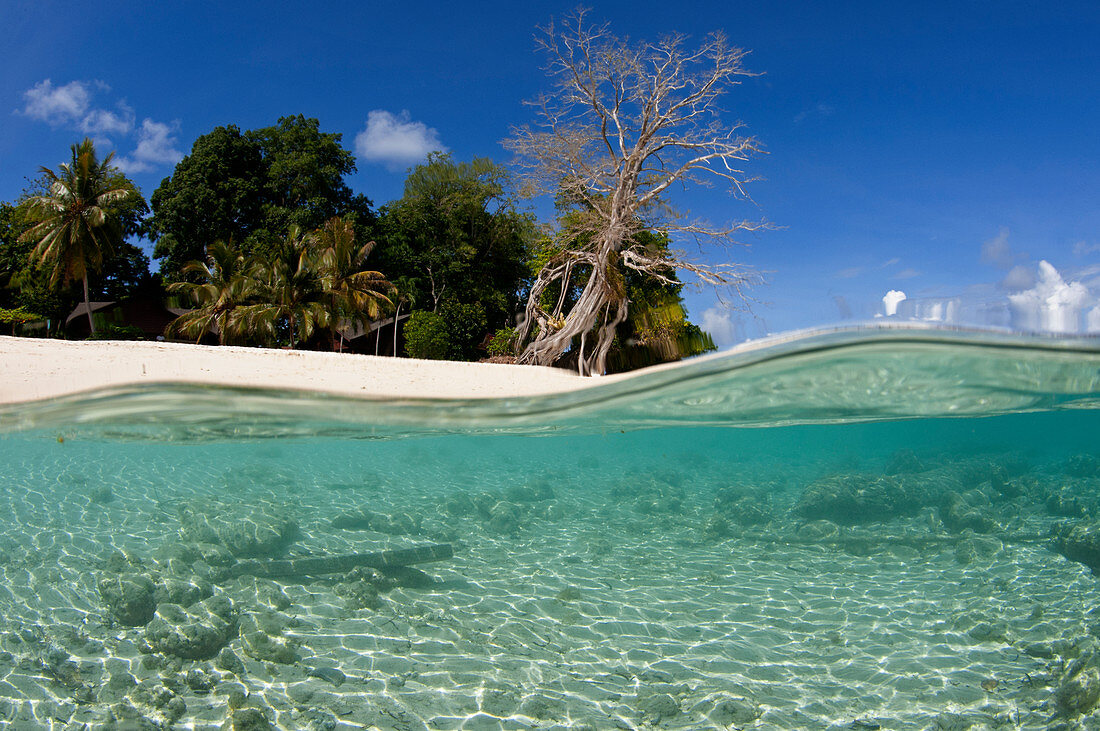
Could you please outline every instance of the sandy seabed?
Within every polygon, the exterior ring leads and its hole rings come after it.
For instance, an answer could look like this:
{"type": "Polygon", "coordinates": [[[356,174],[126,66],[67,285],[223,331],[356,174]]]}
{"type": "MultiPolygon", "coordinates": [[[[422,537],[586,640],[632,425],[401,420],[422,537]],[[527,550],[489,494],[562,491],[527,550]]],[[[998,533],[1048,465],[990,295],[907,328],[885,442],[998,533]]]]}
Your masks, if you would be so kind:
{"type": "MultiPolygon", "coordinates": [[[[1034,544],[978,537],[919,548],[886,542],[877,550],[845,551],[830,543],[785,545],[786,532],[717,539],[699,531],[714,492],[688,489],[682,506],[645,514],[562,470],[547,484],[523,485],[521,467],[485,486],[476,475],[448,472],[446,459],[424,460],[414,481],[403,478],[399,467],[380,460],[373,470],[347,465],[301,472],[275,442],[246,448],[113,445],[113,460],[92,460],[104,444],[27,440],[0,440],[0,515],[0,718],[14,728],[243,728],[247,708],[283,729],[736,729],[1040,729],[1054,724],[1056,676],[1071,646],[1085,652],[1100,597],[1100,584],[1086,569],[1034,544]],[[214,590],[233,601],[243,623],[259,624],[295,653],[292,661],[257,660],[235,635],[225,644],[242,664],[231,670],[211,659],[181,661],[142,649],[146,630],[113,622],[96,587],[111,571],[167,572],[166,549],[180,541],[182,506],[224,516],[258,509],[292,516],[300,531],[288,554],[337,554],[445,540],[455,545],[454,559],[420,566],[432,578],[428,586],[393,588],[366,608],[336,579],[231,579],[214,590]],[[517,508],[500,520],[466,513],[461,498],[486,493],[517,508]],[[365,508],[399,528],[383,531],[334,528],[333,519],[365,508]]],[[[926,515],[862,530],[871,538],[928,534],[926,515]]],[[[1051,520],[1022,518],[1015,531],[1042,532],[1051,520]]],[[[722,477],[701,465],[691,478],[702,483],[722,477]]],[[[774,495],[772,508],[782,513],[789,496],[774,495]]],[[[636,473],[619,485],[655,479],[636,473]]]]}

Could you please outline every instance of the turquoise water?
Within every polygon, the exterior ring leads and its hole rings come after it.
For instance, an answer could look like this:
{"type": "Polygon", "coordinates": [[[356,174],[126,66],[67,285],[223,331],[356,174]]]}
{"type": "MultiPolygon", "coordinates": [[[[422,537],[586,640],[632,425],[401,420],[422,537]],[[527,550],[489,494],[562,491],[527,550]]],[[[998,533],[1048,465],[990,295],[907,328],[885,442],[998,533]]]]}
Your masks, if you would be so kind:
{"type": "Polygon", "coordinates": [[[360,402],[309,395],[191,387],[125,389],[0,410],[0,719],[17,728],[169,727],[451,729],[759,728],[920,729],[1100,727],[1100,583],[1087,564],[1100,565],[1100,346],[1094,341],[897,330],[818,334],[686,364],[571,395],[489,402],[360,402]],[[344,557],[432,545],[451,547],[405,567],[347,566],[344,557]],[[294,574],[303,558],[332,560],[334,571],[294,574]],[[290,575],[263,575],[277,559],[290,575]]]}

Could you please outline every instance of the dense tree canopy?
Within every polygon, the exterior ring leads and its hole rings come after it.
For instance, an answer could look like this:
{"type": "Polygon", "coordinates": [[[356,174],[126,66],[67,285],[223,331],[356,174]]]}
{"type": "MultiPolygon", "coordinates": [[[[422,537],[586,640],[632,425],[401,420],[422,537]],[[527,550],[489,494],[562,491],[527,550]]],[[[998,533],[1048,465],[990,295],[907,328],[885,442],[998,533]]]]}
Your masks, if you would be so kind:
{"type": "Polygon", "coordinates": [[[245,254],[278,250],[290,225],[309,232],[331,217],[354,215],[359,228],[368,226],[373,216],[368,198],[353,193],[343,178],[355,170],[354,156],[341,145],[341,134],[320,132],[318,121],[299,115],[281,118],[275,126],[242,132],[234,125],[219,127],[195,140],[191,153],[178,163],[172,175],[164,180],[153,194],[149,236],[157,243],[153,254],[161,261],[161,271],[168,280],[178,280],[186,263],[203,258],[208,246],[217,241],[233,242],[245,254]]]}
{"type": "MultiPolygon", "coordinates": [[[[414,167],[409,173],[402,198],[382,208],[379,224],[378,268],[397,284],[400,295],[416,309],[441,313],[449,302],[451,316],[472,320],[464,326],[454,322],[457,331],[475,326],[481,331],[468,337],[480,341],[489,330],[501,327],[513,317],[524,293],[530,272],[527,263],[536,229],[532,216],[519,210],[510,191],[506,171],[486,158],[477,158],[470,162],[457,162],[448,154],[433,154],[426,163],[414,167]],[[458,305],[480,305],[481,313],[458,305]]],[[[460,352],[468,352],[468,343],[456,344],[460,352]]]]}

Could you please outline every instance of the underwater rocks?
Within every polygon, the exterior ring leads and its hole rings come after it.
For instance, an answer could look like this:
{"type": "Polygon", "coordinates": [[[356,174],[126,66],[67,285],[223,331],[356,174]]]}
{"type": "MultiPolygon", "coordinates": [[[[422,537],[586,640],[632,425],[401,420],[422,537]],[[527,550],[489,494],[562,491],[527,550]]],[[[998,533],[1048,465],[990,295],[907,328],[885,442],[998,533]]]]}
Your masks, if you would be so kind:
{"type": "Polygon", "coordinates": [[[1063,676],[1055,693],[1055,702],[1061,715],[1071,717],[1090,712],[1100,701],[1100,672],[1097,668],[1097,656],[1090,652],[1077,659],[1067,670],[1063,676]]]}
{"type": "Polygon", "coordinates": [[[940,515],[944,525],[953,532],[961,532],[968,530],[978,533],[990,533],[996,531],[1000,526],[984,512],[971,504],[959,494],[952,492],[946,495],[940,509],[940,515]]]}
{"type": "Polygon", "coordinates": [[[331,524],[333,528],[349,530],[369,530],[394,535],[421,535],[422,517],[407,513],[377,514],[365,509],[359,509],[344,513],[334,518],[331,524]]]}
{"type": "Polygon", "coordinates": [[[1100,477],[1100,457],[1089,454],[1080,454],[1072,457],[1067,461],[1064,467],[1065,474],[1075,477],[1100,477]]]}
{"type": "Polygon", "coordinates": [[[109,613],[120,623],[127,626],[142,626],[148,623],[153,617],[156,609],[155,584],[149,577],[139,574],[124,574],[102,578],[98,584],[99,593],[109,613]]]}
{"type": "Polygon", "coordinates": [[[245,615],[240,622],[240,635],[242,642],[242,648],[245,654],[257,660],[282,664],[293,664],[299,660],[298,645],[292,640],[282,636],[284,629],[292,623],[292,619],[281,613],[270,611],[260,611],[245,615]]]}
{"type": "Polygon", "coordinates": [[[1092,570],[1093,574],[1100,574],[1100,523],[1093,522],[1083,523],[1068,523],[1064,522],[1055,525],[1051,531],[1051,536],[1055,550],[1068,559],[1083,564],[1092,570]]]}
{"type": "Polygon", "coordinates": [[[248,511],[209,512],[193,505],[184,504],[180,509],[180,534],[184,541],[200,544],[219,544],[237,558],[269,557],[280,554],[298,537],[299,527],[296,521],[275,511],[264,509],[255,509],[248,511]]]}
{"type": "Polygon", "coordinates": [[[918,512],[925,502],[924,497],[916,487],[914,481],[887,476],[876,477],[864,474],[842,474],[820,479],[807,487],[793,509],[795,514],[809,520],[825,519],[844,525],[885,520],[918,512]]]}
{"type": "Polygon", "coordinates": [[[215,657],[228,642],[237,628],[237,617],[233,602],[224,596],[214,596],[185,608],[175,604],[167,603],[157,606],[155,616],[146,626],[145,639],[149,649],[185,659],[203,659],[215,657]]]}

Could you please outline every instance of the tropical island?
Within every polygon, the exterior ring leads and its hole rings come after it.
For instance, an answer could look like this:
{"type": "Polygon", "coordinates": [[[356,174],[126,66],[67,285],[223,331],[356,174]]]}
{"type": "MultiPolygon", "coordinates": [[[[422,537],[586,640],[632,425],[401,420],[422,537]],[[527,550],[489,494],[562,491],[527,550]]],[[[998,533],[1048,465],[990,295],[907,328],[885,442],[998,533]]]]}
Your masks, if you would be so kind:
{"type": "Polygon", "coordinates": [[[740,222],[720,228],[682,219],[665,197],[666,189],[710,176],[740,195],[745,176],[735,166],[759,150],[758,141],[715,119],[717,101],[749,72],[740,63],[745,53],[715,33],[691,51],[677,35],[652,43],[628,43],[589,23],[581,11],[562,27],[547,27],[541,43],[551,62],[552,91],[540,99],[536,124],[516,128],[505,146],[516,155],[512,170],[485,157],[462,161],[439,151],[408,170],[402,197],[378,206],[346,183],[357,163],[338,133],[324,132],[316,118],[284,116],[268,127],[248,130],[225,124],[202,135],[148,199],[88,138],[71,146],[70,160],[54,169],[44,165],[18,200],[0,204],[0,320],[15,334],[76,339],[139,339],[411,357],[419,359],[501,362],[560,367],[601,376],[713,351],[713,339],[688,318],[679,271],[738,294],[757,277],[734,264],[694,264],[672,246],[675,232],[729,241],[734,232],[768,227],[764,222],[740,222]],[[538,193],[556,200],[557,221],[538,221],[523,200],[538,193]],[[150,241],[158,269],[154,274],[140,241],[150,241]]]}

